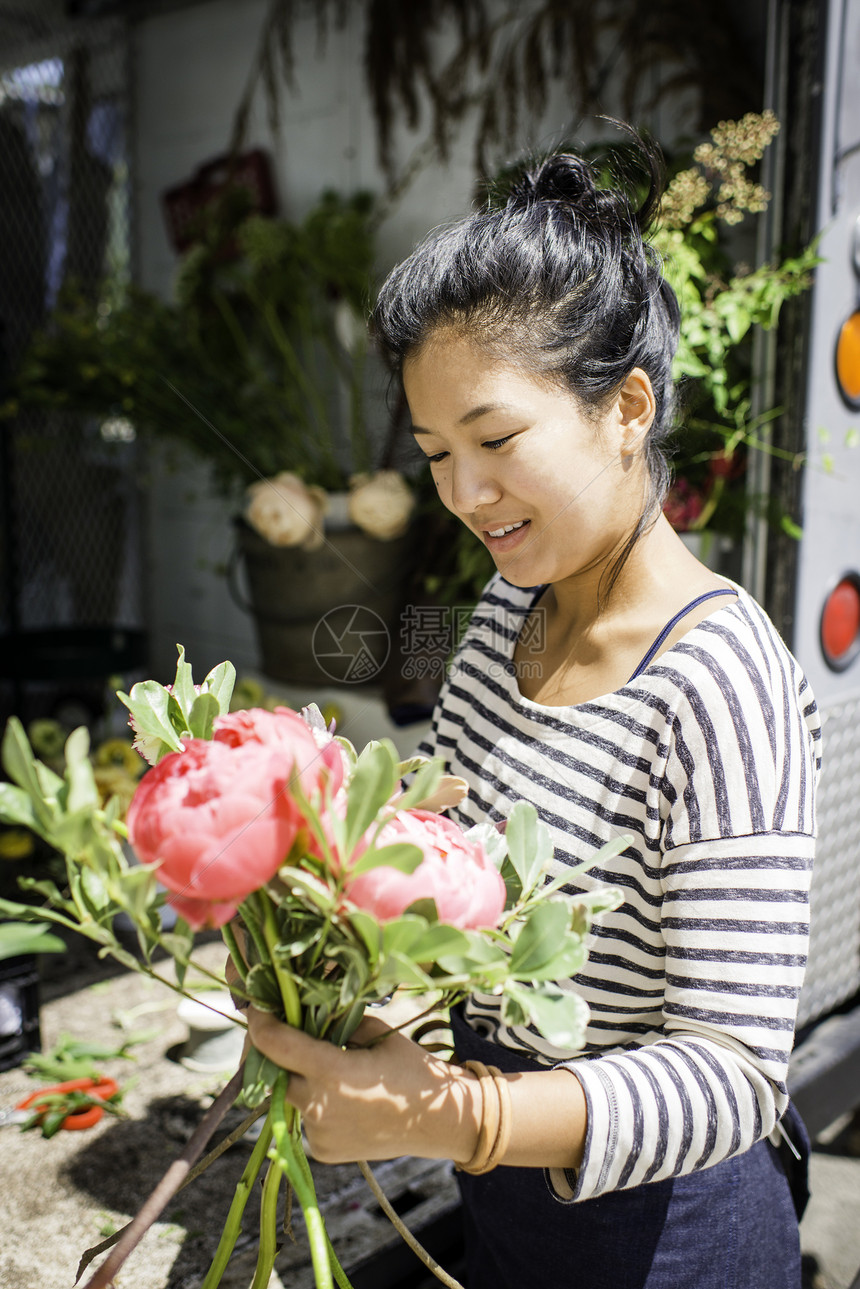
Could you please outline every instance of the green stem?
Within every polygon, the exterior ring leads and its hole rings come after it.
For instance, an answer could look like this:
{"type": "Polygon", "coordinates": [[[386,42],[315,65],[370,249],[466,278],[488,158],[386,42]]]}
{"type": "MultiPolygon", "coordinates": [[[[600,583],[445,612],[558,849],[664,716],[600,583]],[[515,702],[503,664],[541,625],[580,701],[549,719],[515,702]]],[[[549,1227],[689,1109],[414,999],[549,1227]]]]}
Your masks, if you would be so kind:
{"type": "MultiPolygon", "coordinates": [[[[328,1248],[330,1263],[339,1289],[352,1289],[351,1284],[338,1258],[323,1222],[323,1227],[328,1248]]],[[[297,1148],[294,1153],[305,1180],[307,1186],[315,1196],[315,1187],[308,1159],[301,1143],[298,1123],[296,1127],[297,1141],[297,1148]]]]}
{"type": "Polygon", "coordinates": [[[200,1289],[215,1289],[219,1285],[240,1232],[243,1213],[255,1181],[268,1151],[272,1138],[271,1118],[267,1117],[259,1137],[237,1186],[213,1261],[200,1289]]]}
{"type": "MultiPolygon", "coordinates": [[[[305,1171],[300,1162],[304,1152],[301,1144],[297,1112],[285,1103],[287,1080],[286,1072],[280,1072],[273,1090],[271,1116],[274,1139],[272,1155],[279,1160],[301,1204],[305,1219],[315,1277],[316,1289],[333,1289],[332,1266],[329,1255],[330,1245],[321,1214],[309,1170],[305,1171]]],[[[350,1289],[344,1275],[342,1280],[338,1276],[338,1283],[344,1289],[350,1289]]]]}
{"type": "Polygon", "coordinates": [[[230,957],[243,985],[248,969],[234,930],[230,923],[226,923],[221,928],[223,940],[228,950],[230,957]]]}
{"type": "Polygon", "coordinates": [[[302,1025],[302,1015],[301,1004],[296,986],[290,975],[280,967],[275,953],[278,943],[278,929],[272,902],[264,894],[263,899],[263,934],[270,957],[273,970],[278,983],[284,1006],[285,1019],[287,1024],[300,1029],[302,1025]]]}
{"type": "MultiPolygon", "coordinates": [[[[254,902],[255,897],[251,896],[241,905],[240,912],[242,913],[243,921],[254,943],[260,962],[266,962],[268,957],[267,945],[260,928],[260,919],[257,915],[254,902]]],[[[255,901],[259,904],[259,898],[255,901]]]]}
{"type": "Polygon", "coordinates": [[[263,1187],[260,1216],[260,1235],[257,1264],[251,1289],[267,1289],[278,1250],[277,1239],[277,1204],[280,1185],[284,1170],[283,1164],[276,1152],[270,1152],[270,1164],[263,1187]]]}

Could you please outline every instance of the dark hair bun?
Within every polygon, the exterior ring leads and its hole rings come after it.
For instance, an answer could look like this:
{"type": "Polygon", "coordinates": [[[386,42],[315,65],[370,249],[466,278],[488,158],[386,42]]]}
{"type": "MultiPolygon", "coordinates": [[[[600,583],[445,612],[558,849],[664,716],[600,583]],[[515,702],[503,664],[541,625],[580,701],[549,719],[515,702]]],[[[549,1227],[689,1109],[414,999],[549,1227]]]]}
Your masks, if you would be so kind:
{"type": "Polygon", "coordinates": [[[593,205],[596,193],[596,187],[590,167],[583,159],[568,153],[560,153],[551,156],[527,169],[512,183],[508,198],[508,205],[527,205],[539,201],[555,201],[566,202],[576,206],[593,205]]]}
{"type": "Polygon", "coordinates": [[[563,203],[576,210],[582,219],[599,219],[605,229],[614,225],[617,230],[632,223],[642,235],[652,226],[666,177],[663,158],[658,146],[620,122],[614,122],[632,139],[629,147],[610,153],[606,164],[613,177],[612,186],[605,186],[597,182],[593,166],[581,156],[567,152],[554,153],[527,166],[513,180],[508,188],[507,205],[513,209],[527,207],[536,203],[563,203]],[[647,191],[641,200],[643,180],[647,181],[647,191]]]}

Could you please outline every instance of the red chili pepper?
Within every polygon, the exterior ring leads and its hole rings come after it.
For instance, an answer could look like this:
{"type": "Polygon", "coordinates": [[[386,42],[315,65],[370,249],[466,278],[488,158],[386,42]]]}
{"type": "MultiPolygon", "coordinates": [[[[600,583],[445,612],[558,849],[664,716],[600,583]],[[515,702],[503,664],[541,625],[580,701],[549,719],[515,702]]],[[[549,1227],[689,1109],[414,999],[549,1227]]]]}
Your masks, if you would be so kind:
{"type": "MultiPolygon", "coordinates": [[[[113,1079],[103,1078],[97,1081],[91,1078],[82,1078],[39,1089],[17,1104],[17,1109],[22,1110],[32,1107],[35,1113],[39,1114],[42,1109],[37,1103],[40,1098],[76,1091],[84,1092],[89,1096],[105,1101],[116,1095],[119,1086],[113,1079]]],[[[81,1130],[91,1127],[103,1117],[104,1111],[101,1106],[93,1105],[67,1115],[60,1126],[65,1130],[81,1130]]]]}

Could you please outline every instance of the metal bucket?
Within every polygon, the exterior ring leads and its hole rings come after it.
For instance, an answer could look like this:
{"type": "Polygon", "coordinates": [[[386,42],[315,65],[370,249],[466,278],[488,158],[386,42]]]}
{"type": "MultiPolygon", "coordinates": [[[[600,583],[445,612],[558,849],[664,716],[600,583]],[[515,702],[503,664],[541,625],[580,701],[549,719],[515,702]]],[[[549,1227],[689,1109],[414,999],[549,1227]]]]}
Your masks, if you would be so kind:
{"type": "Polygon", "coordinates": [[[271,545],[241,518],[235,520],[237,544],[230,571],[230,587],[234,600],[254,617],[263,673],[282,682],[315,685],[378,683],[392,647],[392,633],[396,630],[412,542],[408,535],[392,541],[378,541],[354,527],[326,534],[325,544],[317,551],[271,545]],[[238,562],[242,562],[249,591],[246,598],[238,584],[238,562]]]}

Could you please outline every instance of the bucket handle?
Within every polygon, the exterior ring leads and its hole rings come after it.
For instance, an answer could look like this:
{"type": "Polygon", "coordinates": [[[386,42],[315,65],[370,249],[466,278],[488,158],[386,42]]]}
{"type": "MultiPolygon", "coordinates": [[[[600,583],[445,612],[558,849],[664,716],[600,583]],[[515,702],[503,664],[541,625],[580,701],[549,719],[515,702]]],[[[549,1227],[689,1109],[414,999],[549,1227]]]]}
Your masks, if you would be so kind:
{"type": "Polygon", "coordinates": [[[248,598],[240,585],[239,570],[241,562],[242,551],[239,542],[235,541],[227,565],[226,577],[229,594],[234,603],[244,612],[264,623],[280,626],[296,626],[315,620],[315,615],[304,617],[294,616],[286,617],[263,610],[248,598]]]}

